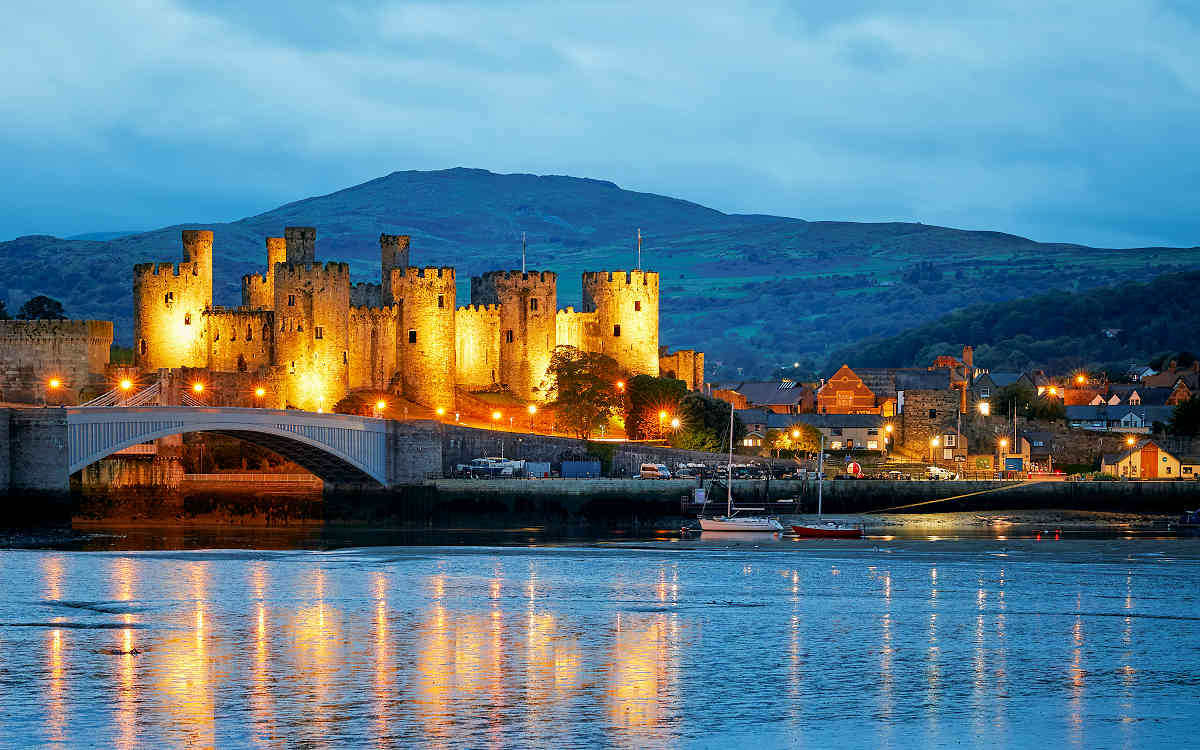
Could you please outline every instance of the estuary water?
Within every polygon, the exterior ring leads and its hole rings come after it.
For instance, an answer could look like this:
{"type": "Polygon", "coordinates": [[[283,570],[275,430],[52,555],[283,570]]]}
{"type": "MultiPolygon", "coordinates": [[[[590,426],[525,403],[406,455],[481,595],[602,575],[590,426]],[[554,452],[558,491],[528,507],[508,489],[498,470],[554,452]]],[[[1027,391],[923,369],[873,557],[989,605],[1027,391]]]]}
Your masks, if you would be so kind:
{"type": "Polygon", "coordinates": [[[439,748],[748,747],[1168,747],[1195,736],[1200,685],[1200,539],[878,540],[845,543],[708,538],[545,547],[371,547],[328,550],[0,551],[0,747],[430,747],[439,748]]]}

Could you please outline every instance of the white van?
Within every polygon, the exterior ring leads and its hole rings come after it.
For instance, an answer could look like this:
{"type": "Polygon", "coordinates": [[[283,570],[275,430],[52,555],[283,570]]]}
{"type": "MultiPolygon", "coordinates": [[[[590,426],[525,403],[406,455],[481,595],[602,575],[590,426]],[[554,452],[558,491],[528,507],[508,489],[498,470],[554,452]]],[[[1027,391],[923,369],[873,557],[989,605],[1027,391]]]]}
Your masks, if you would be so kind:
{"type": "Polygon", "coordinates": [[[927,467],[928,474],[928,478],[932,480],[952,480],[960,478],[957,474],[941,467],[931,465],[927,467]]]}
{"type": "Polygon", "coordinates": [[[671,474],[667,466],[663,464],[654,464],[646,463],[641,465],[640,470],[640,479],[671,479],[671,474]]]}

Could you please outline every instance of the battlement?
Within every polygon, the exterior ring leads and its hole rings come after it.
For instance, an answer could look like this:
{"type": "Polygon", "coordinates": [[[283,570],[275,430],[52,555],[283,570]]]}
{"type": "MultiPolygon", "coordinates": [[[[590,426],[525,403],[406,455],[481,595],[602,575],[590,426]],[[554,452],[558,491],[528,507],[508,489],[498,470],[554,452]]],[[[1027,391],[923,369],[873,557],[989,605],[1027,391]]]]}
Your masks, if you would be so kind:
{"type": "Polygon", "coordinates": [[[480,278],[490,281],[502,279],[507,280],[518,279],[525,281],[556,282],[558,273],[549,271],[532,271],[508,270],[506,271],[492,271],[481,274],[480,278]]]}
{"type": "Polygon", "coordinates": [[[289,226],[285,228],[285,241],[315,241],[316,235],[316,231],[315,227],[289,226]]]}
{"type": "Polygon", "coordinates": [[[206,244],[211,247],[214,240],[214,234],[212,230],[182,230],[181,235],[182,242],[185,247],[189,247],[206,244]]]}
{"type": "Polygon", "coordinates": [[[198,276],[200,270],[197,263],[191,262],[184,262],[176,263],[162,262],[160,263],[149,263],[135,264],[134,269],[135,280],[141,277],[178,276],[198,276]]]}
{"type": "Polygon", "coordinates": [[[406,235],[391,235],[381,233],[379,240],[381,247],[394,248],[399,251],[408,251],[410,244],[410,236],[406,235]]]}
{"type": "Polygon", "coordinates": [[[382,285],[367,282],[353,283],[350,288],[350,305],[353,307],[380,307],[383,303],[382,285]]]}
{"type": "Polygon", "coordinates": [[[112,321],[84,320],[60,320],[0,320],[0,340],[13,341],[19,340],[28,342],[37,341],[50,342],[68,340],[83,340],[106,339],[111,343],[114,327],[112,321]]]}
{"type": "Polygon", "coordinates": [[[429,278],[442,278],[451,280],[455,279],[455,267],[442,267],[428,266],[426,267],[408,267],[404,269],[404,275],[406,279],[429,278]]]}
{"type": "Polygon", "coordinates": [[[274,314],[271,310],[254,309],[244,306],[230,308],[221,306],[210,306],[204,310],[204,317],[217,321],[246,321],[265,322],[271,320],[274,314]]]}
{"type": "Polygon", "coordinates": [[[616,270],[618,271],[606,271],[586,272],[582,274],[583,285],[606,283],[610,284],[639,285],[652,285],[657,286],[659,281],[659,273],[654,271],[631,270],[633,271],[616,270]]]}
{"type": "Polygon", "coordinates": [[[287,280],[314,278],[330,278],[339,279],[344,277],[348,283],[349,275],[349,265],[346,263],[329,261],[323,264],[319,263],[299,263],[287,262],[278,267],[275,273],[281,273],[287,280]]]}
{"type": "Polygon", "coordinates": [[[312,227],[303,227],[291,226],[285,228],[285,255],[287,263],[310,264],[315,263],[315,249],[316,229],[312,227]]]}
{"type": "Polygon", "coordinates": [[[386,319],[395,320],[399,319],[400,313],[400,309],[399,305],[378,306],[352,306],[349,309],[350,322],[355,322],[366,319],[386,319]]]}
{"type": "Polygon", "coordinates": [[[456,314],[481,314],[498,315],[500,311],[500,306],[493,304],[481,305],[472,304],[464,306],[457,307],[456,314]]]}

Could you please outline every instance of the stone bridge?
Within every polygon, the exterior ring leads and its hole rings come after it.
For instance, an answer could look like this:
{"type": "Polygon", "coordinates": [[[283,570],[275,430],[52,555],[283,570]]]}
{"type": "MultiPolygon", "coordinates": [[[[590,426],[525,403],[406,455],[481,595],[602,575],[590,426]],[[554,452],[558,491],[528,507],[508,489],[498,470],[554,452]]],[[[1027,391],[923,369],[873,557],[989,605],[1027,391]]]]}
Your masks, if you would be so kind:
{"type": "Polygon", "coordinates": [[[0,475],[8,474],[10,488],[37,491],[61,491],[69,487],[69,475],[119,450],[162,437],[189,432],[212,432],[235,437],[267,448],[304,467],[334,485],[371,485],[385,487],[422,480],[441,471],[441,443],[438,424],[426,422],[402,422],[349,415],[262,409],[146,406],[11,410],[0,418],[0,475]]]}

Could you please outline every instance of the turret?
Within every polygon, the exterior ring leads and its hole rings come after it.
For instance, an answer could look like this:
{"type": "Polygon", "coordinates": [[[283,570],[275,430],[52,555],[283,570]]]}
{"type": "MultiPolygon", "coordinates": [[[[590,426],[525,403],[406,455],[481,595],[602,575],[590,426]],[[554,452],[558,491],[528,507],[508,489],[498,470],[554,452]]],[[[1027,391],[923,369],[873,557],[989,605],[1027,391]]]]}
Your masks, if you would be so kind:
{"type": "Polygon", "coordinates": [[[349,356],[348,343],[349,291],[349,267],[344,263],[311,264],[283,263],[274,267],[274,295],[275,355],[277,363],[283,367],[288,381],[288,404],[307,410],[330,409],[347,393],[349,356]]]}
{"type": "Polygon", "coordinates": [[[391,270],[396,269],[404,270],[408,265],[410,237],[406,235],[395,235],[381,234],[379,239],[381,254],[381,269],[382,299],[389,303],[393,298],[391,290],[391,270]]]}
{"type": "Polygon", "coordinates": [[[596,312],[600,351],[616,360],[622,368],[633,374],[647,374],[657,376],[659,372],[658,349],[658,320],[659,276],[657,272],[635,270],[629,271],[588,272],[582,274],[583,312],[596,312]]]}
{"type": "Polygon", "coordinates": [[[203,314],[212,302],[212,260],[213,232],[206,230],[183,230],[182,237],[184,263],[135,264],[133,281],[135,364],[145,370],[182,367],[206,367],[208,359],[203,314]]]}
{"type": "Polygon", "coordinates": [[[316,230],[312,227],[300,227],[292,226],[285,229],[286,262],[296,264],[311,264],[315,262],[315,246],[316,230]]]}
{"type": "Polygon", "coordinates": [[[552,272],[523,272],[514,270],[492,272],[473,278],[471,283],[472,305],[499,305],[500,348],[499,369],[500,381],[519,397],[526,400],[538,400],[542,394],[541,387],[556,343],[557,275],[552,272]]]}
{"type": "Polygon", "coordinates": [[[417,268],[409,267],[403,270],[393,269],[391,273],[391,290],[400,303],[401,315],[400,337],[402,388],[405,397],[426,407],[452,409],[455,403],[456,342],[455,337],[455,270],[450,267],[435,267],[417,268]]]}

